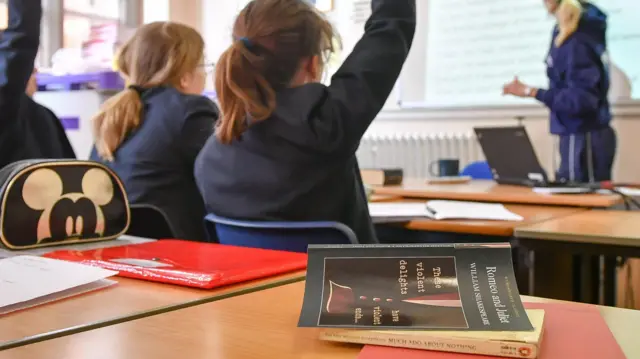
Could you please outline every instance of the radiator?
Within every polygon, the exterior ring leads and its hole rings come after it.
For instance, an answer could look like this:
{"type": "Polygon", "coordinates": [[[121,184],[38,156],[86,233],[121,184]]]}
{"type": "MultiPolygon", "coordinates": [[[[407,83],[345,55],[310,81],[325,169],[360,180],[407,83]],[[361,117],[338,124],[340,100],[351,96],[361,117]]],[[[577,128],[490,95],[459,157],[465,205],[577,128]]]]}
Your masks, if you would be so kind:
{"type": "Polygon", "coordinates": [[[362,139],[357,155],[361,168],[403,168],[405,177],[422,178],[430,177],[429,166],[435,160],[447,158],[459,159],[461,168],[472,162],[485,159],[474,133],[401,133],[396,134],[382,135],[377,134],[367,135],[362,139]]]}

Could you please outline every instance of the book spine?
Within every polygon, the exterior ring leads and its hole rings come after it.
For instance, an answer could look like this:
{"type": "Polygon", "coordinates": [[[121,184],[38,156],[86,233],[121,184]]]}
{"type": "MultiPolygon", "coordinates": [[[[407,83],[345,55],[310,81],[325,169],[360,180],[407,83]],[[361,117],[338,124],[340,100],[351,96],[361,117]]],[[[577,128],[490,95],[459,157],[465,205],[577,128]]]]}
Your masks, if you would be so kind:
{"type": "Polygon", "coordinates": [[[473,354],[511,358],[528,359],[536,359],[538,350],[537,345],[530,343],[526,343],[503,341],[492,341],[468,338],[447,338],[411,337],[405,334],[399,334],[378,332],[374,333],[358,333],[358,331],[348,332],[327,332],[321,332],[320,339],[327,341],[384,346],[437,351],[469,354],[473,354]]]}

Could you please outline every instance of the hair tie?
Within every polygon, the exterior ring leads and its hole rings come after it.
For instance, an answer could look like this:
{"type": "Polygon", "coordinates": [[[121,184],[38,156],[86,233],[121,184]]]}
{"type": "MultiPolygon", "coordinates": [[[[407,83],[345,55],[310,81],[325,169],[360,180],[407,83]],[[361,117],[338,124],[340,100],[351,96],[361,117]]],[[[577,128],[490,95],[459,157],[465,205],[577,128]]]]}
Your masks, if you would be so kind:
{"type": "Polygon", "coordinates": [[[139,95],[141,95],[144,90],[145,89],[140,86],[136,85],[130,85],[126,87],[136,92],[139,95]]]}
{"type": "Polygon", "coordinates": [[[237,40],[240,41],[241,41],[247,49],[249,49],[253,47],[253,43],[246,37],[242,37],[237,40]]]}

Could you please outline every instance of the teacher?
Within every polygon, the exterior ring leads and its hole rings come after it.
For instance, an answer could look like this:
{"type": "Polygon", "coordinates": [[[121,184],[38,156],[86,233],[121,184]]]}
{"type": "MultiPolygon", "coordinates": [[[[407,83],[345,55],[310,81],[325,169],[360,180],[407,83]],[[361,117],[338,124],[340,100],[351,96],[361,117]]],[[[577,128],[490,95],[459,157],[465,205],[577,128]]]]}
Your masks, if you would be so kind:
{"type": "Polygon", "coordinates": [[[610,181],[616,149],[616,133],[610,126],[611,116],[609,103],[607,97],[610,84],[606,39],[607,17],[600,9],[588,2],[576,0],[544,0],[545,8],[558,20],[553,32],[552,42],[546,62],[549,81],[549,89],[533,88],[521,82],[517,77],[503,87],[503,94],[521,97],[533,97],[547,106],[551,111],[550,126],[551,133],[559,136],[560,164],[555,180],[586,183],[610,181]]]}

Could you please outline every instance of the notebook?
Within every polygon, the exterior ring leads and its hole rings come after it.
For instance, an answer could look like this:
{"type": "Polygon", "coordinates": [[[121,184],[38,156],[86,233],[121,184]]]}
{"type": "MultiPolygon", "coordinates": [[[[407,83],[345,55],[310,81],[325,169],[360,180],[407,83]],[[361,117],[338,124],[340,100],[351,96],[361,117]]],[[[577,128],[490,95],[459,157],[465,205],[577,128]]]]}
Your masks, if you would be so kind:
{"type": "Polygon", "coordinates": [[[100,289],[116,284],[116,282],[106,279],[118,273],[113,271],[43,257],[21,255],[0,260],[0,315],[5,314],[100,289]]]}
{"type": "MultiPolygon", "coordinates": [[[[625,359],[626,357],[607,325],[596,306],[580,304],[548,303],[524,303],[528,309],[545,309],[545,336],[538,359],[625,359]]],[[[384,359],[391,358],[414,359],[494,359],[498,357],[480,355],[451,353],[378,346],[365,346],[357,359],[384,359]]]]}
{"type": "Polygon", "coordinates": [[[153,242],[84,251],[58,251],[47,253],[46,257],[67,260],[118,271],[120,276],[198,288],[209,289],[305,269],[307,262],[306,254],[251,248],[239,247],[217,244],[175,240],[160,240],[153,242]]]}
{"type": "Polygon", "coordinates": [[[369,203],[369,208],[370,216],[375,219],[395,219],[402,220],[418,218],[427,218],[436,220],[457,219],[488,220],[507,221],[523,221],[521,216],[510,211],[503,205],[498,203],[487,203],[456,201],[438,200],[432,200],[427,202],[409,202],[369,203]]]}

